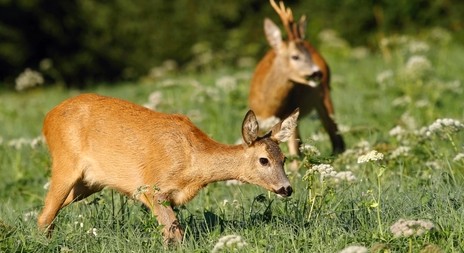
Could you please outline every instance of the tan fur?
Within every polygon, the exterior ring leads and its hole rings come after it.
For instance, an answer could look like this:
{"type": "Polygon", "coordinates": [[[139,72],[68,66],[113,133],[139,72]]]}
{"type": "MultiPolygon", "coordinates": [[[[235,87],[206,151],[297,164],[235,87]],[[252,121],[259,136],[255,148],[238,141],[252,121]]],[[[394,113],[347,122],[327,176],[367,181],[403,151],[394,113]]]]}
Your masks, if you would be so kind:
{"type": "MultiPolygon", "coordinates": [[[[298,23],[294,22],[289,8],[285,9],[284,4],[280,2],[280,11],[274,1],[270,0],[283,22],[287,32],[293,31],[289,41],[283,41],[277,27],[269,20],[265,19],[265,29],[267,38],[272,48],[257,65],[251,83],[249,98],[249,106],[256,114],[259,121],[274,116],[280,118],[285,118],[296,108],[300,108],[301,114],[307,116],[314,108],[318,113],[325,129],[328,133],[331,141],[334,153],[342,153],[345,149],[345,145],[334,118],[334,110],[330,94],[330,71],[326,62],[310,43],[304,40],[305,18],[300,19],[298,23]],[[321,75],[319,80],[313,80],[318,82],[318,86],[312,87],[309,81],[316,75],[321,75]],[[298,61],[292,60],[291,55],[300,57],[298,61]]],[[[299,133],[296,129],[289,141],[290,155],[298,155],[299,133]]]]}
{"type": "MultiPolygon", "coordinates": [[[[284,157],[278,146],[281,134],[279,127],[266,137],[258,137],[258,127],[255,115],[251,110],[244,119],[242,130],[243,136],[249,140],[249,144],[237,145],[226,145],[214,141],[193,125],[186,116],[159,113],[126,101],[92,94],[83,94],[65,101],[46,114],[43,131],[52,159],[51,185],[45,201],[45,206],[38,220],[39,227],[45,230],[49,228],[61,208],[76,200],[80,200],[107,187],[117,190],[125,195],[132,196],[145,186],[147,192],[138,195],[138,199],[151,209],[161,225],[165,225],[163,232],[166,241],[182,241],[183,234],[171,206],[183,204],[191,200],[200,189],[213,182],[234,179],[255,184],[285,196],[290,195],[292,191],[288,179],[283,170],[284,157]],[[263,166],[260,162],[261,157],[269,160],[269,165],[263,166]],[[167,201],[170,205],[160,204],[167,201]]],[[[283,121],[287,125],[292,125],[297,120],[298,110],[283,121]]]]}

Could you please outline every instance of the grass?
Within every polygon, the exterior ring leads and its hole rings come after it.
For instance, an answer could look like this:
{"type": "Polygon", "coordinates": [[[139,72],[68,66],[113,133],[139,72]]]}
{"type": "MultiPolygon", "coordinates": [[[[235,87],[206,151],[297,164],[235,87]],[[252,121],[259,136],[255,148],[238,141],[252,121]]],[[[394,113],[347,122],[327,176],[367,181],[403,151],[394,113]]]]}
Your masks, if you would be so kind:
{"type": "MultiPolygon", "coordinates": [[[[283,199],[252,185],[229,186],[224,183],[209,184],[192,202],[177,208],[177,215],[186,232],[184,245],[164,248],[156,221],[139,203],[107,189],[61,211],[57,220],[54,236],[49,240],[37,231],[36,216],[42,207],[49,175],[50,160],[44,144],[31,145],[32,141],[39,136],[44,115],[59,102],[80,92],[59,87],[40,87],[23,92],[1,91],[0,99],[0,252],[208,252],[219,249],[218,241],[225,235],[239,235],[244,245],[233,244],[224,251],[255,252],[338,252],[351,245],[364,246],[372,252],[464,252],[464,159],[459,155],[464,153],[464,127],[447,127],[433,122],[439,119],[450,118],[464,123],[463,84],[464,77],[461,70],[464,57],[464,46],[434,36],[436,29],[415,37],[388,37],[378,53],[326,43],[321,49],[331,66],[333,74],[332,93],[338,119],[349,149],[339,157],[330,157],[330,144],[315,115],[300,120],[304,143],[316,148],[320,153],[307,149],[300,159],[303,165],[299,173],[289,174],[295,193],[290,199],[283,199]],[[433,227],[418,235],[419,225],[413,226],[410,237],[390,227],[401,219],[432,222],[433,227]],[[340,180],[333,174],[325,174],[321,167],[348,172],[355,176],[354,181],[340,180]],[[374,150],[384,155],[382,159],[358,163],[358,158],[374,150]]],[[[147,103],[150,92],[158,91],[162,95],[156,110],[186,114],[203,130],[215,139],[225,143],[234,143],[240,136],[240,126],[247,108],[246,101],[252,68],[224,68],[219,70],[194,73],[171,72],[155,79],[146,78],[138,83],[99,86],[85,91],[123,98],[141,104],[147,103]]]]}

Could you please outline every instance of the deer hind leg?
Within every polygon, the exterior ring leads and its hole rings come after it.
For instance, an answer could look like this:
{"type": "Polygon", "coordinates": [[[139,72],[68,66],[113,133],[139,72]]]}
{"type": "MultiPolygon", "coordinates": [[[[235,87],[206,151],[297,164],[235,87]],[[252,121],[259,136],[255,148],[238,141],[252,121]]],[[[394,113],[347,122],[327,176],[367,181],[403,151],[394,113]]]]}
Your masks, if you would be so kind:
{"type": "Polygon", "coordinates": [[[54,161],[53,165],[52,170],[51,182],[49,190],[45,199],[45,204],[43,209],[41,213],[38,218],[38,227],[44,231],[48,231],[50,236],[52,228],[52,223],[58,213],[70,192],[73,187],[79,179],[81,175],[79,174],[77,170],[73,171],[70,173],[62,173],[61,169],[63,168],[60,163],[54,161]]]}
{"type": "Polygon", "coordinates": [[[342,136],[339,132],[338,127],[335,121],[334,116],[334,111],[332,102],[327,92],[324,98],[322,103],[318,103],[316,106],[316,109],[322,122],[324,127],[330,138],[332,146],[333,154],[339,154],[345,152],[345,143],[342,136]]]}
{"type": "Polygon", "coordinates": [[[182,242],[183,236],[183,232],[182,228],[177,219],[175,213],[170,205],[166,202],[167,198],[164,197],[163,194],[151,192],[140,197],[140,201],[150,209],[157,219],[159,224],[163,226],[163,231],[164,243],[168,244],[173,242],[178,243],[182,242]]]}
{"type": "Polygon", "coordinates": [[[98,192],[102,190],[102,186],[89,185],[81,179],[74,184],[74,185],[61,207],[62,208],[66,206],[72,202],[76,202],[86,198],[94,193],[98,192]]]}

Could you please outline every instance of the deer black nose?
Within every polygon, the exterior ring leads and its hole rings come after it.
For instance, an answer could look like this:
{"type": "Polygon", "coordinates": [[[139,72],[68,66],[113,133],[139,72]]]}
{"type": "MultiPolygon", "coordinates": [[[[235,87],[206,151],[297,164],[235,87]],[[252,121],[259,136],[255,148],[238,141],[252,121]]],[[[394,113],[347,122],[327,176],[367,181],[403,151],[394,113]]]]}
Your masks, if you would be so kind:
{"type": "Polygon", "coordinates": [[[291,186],[286,186],[288,187],[281,187],[278,191],[277,189],[276,193],[284,197],[288,197],[292,195],[293,190],[291,186]]]}
{"type": "Polygon", "coordinates": [[[320,71],[316,71],[314,72],[310,75],[309,75],[307,79],[310,80],[318,81],[322,79],[323,73],[320,71]]]}

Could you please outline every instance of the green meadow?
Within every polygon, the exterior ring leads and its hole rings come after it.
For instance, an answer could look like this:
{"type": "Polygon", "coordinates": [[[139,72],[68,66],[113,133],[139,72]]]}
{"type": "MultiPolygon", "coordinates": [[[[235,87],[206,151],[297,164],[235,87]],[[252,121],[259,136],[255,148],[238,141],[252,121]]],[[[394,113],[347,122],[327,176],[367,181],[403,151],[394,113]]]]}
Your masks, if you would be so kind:
{"type": "Polygon", "coordinates": [[[47,238],[37,230],[36,222],[47,190],[51,163],[46,146],[41,138],[42,122],[46,112],[65,99],[86,91],[121,98],[165,112],[186,114],[201,129],[214,139],[224,143],[236,143],[241,137],[241,123],[246,112],[249,84],[256,62],[245,59],[235,66],[205,68],[198,72],[177,70],[167,63],[156,68],[137,83],[103,84],[84,90],[70,90],[58,85],[34,87],[20,91],[0,90],[0,252],[346,252],[464,252],[464,45],[457,43],[448,31],[436,28],[413,36],[397,35],[383,38],[376,48],[352,47],[333,32],[327,31],[321,37],[320,50],[332,68],[332,96],[340,129],[347,143],[347,152],[335,157],[331,156],[329,140],[316,114],[300,119],[299,124],[302,131],[302,157],[292,157],[300,162],[299,172],[288,172],[295,193],[285,199],[256,186],[231,182],[214,183],[205,188],[188,204],[176,208],[178,219],[186,231],[183,245],[164,247],[157,220],[138,202],[108,189],[63,209],[55,221],[56,227],[52,238],[47,238]]]}

